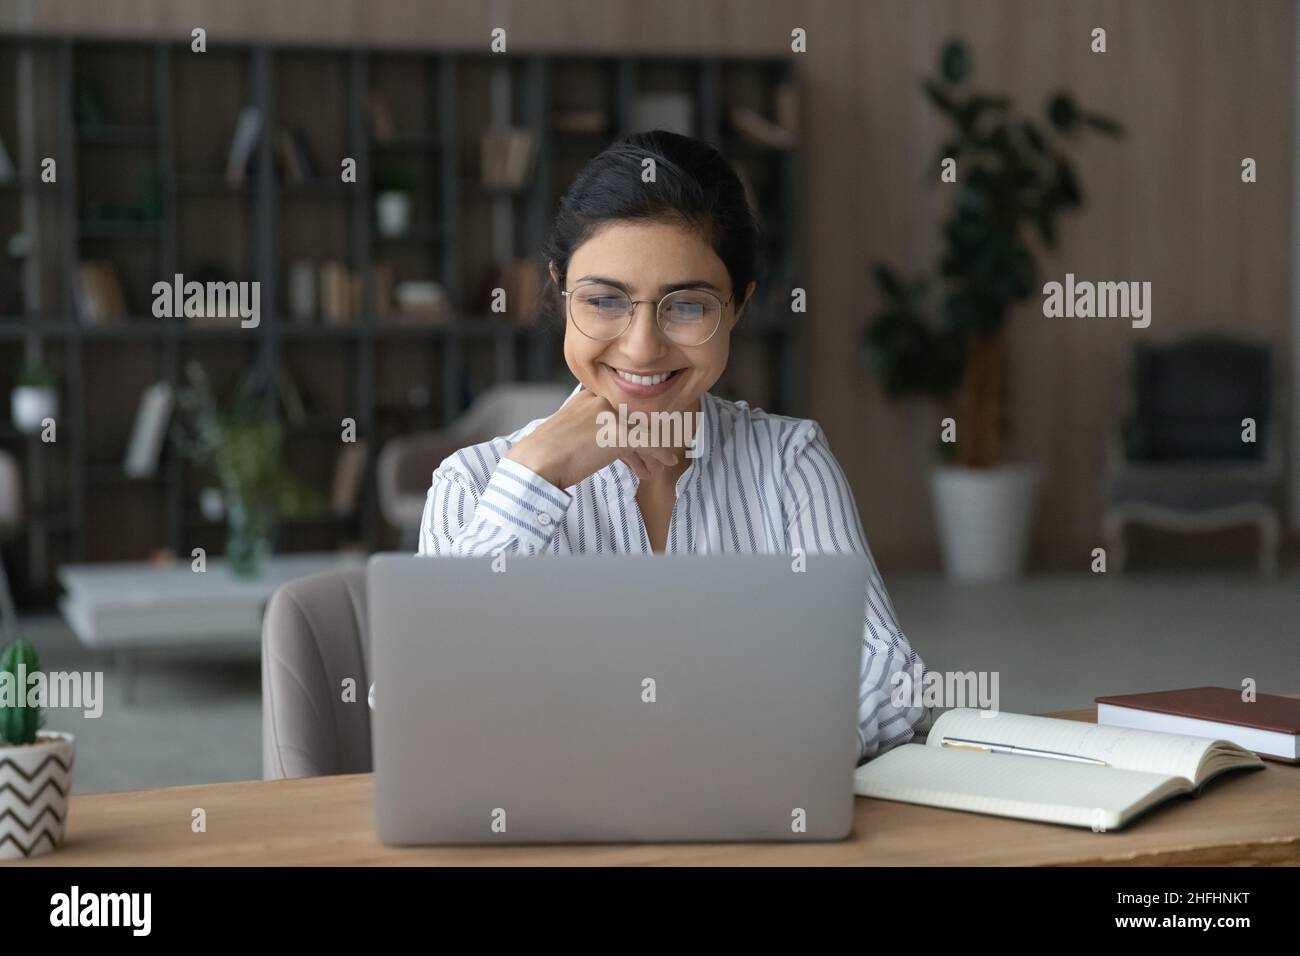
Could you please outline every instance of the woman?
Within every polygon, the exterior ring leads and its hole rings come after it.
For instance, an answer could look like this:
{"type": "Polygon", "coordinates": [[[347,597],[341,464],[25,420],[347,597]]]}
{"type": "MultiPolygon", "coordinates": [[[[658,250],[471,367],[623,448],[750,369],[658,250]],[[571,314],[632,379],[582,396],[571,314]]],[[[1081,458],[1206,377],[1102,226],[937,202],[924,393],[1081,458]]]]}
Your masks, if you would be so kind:
{"type": "Polygon", "coordinates": [[[891,704],[891,674],[904,670],[918,683],[924,665],[903,636],[866,542],[850,489],[816,422],[775,415],[708,394],[727,364],[731,331],[743,314],[756,285],[758,230],[740,181],[725,158],[708,144],[662,130],[628,136],[590,161],[564,197],[544,252],[564,323],[564,359],[580,384],[556,413],[508,435],[458,451],[436,469],[423,513],[419,554],[430,555],[703,552],[792,553],[842,552],[868,555],[871,577],[866,600],[858,724],[861,757],[870,757],[910,739],[925,711],[891,704]],[[621,413],[634,423],[636,411],[694,425],[675,433],[676,446],[631,448],[601,440],[601,423],[621,413]]]}

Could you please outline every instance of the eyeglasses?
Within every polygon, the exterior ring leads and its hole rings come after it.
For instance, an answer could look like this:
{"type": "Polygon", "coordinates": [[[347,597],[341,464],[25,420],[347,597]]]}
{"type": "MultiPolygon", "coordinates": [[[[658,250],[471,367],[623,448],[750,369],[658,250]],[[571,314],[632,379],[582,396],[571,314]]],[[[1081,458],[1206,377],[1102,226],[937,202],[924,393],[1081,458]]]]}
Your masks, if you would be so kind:
{"type": "MultiPolygon", "coordinates": [[[[734,300],[734,294],[724,302],[705,289],[685,289],[667,293],[656,305],[656,322],[666,337],[676,344],[688,347],[700,346],[708,342],[719,328],[724,308],[734,300]]],[[[615,340],[630,327],[636,304],[645,300],[633,300],[621,289],[601,283],[590,283],[571,290],[560,290],[567,300],[569,317],[580,332],[590,338],[600,340],[615,340]]]]}

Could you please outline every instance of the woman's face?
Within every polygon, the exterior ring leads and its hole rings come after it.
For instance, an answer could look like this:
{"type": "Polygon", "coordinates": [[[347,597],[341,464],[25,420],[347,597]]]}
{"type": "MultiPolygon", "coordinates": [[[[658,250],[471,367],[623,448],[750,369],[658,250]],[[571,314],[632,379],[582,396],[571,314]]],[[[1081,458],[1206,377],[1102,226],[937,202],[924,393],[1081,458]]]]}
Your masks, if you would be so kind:
{"type": "MultiPolygon", "coordinates": [[[[698,232],[682,225],[663,222],[615,222],[607,223],[571,254],[565,287],[568,291],[597,278],[620,286],[633,300],[644,300],[635,305],[631,324],[618,339],[596,341],[575,328],[566,304],[565,359],[571,371],[586,388],[609,401],[616,408],[622,403],[631,411],[695,411],[701,397],[721,376],[729,355],[729,336],[737,317],[737,300],[725,306],[717,332],[702,346],[679,346],[665,336],[657,324],[655,306],[667,292],[684,287],[704,288],[724,303],[732,298],[731,282],[724,264],[698,232]],[[642,386],[623,380],[620,371],[641,376],[673,373],[663,385],[642,386]]],[[[552,262],[550,273],[557,284],[560,279],[552,262]]]]}

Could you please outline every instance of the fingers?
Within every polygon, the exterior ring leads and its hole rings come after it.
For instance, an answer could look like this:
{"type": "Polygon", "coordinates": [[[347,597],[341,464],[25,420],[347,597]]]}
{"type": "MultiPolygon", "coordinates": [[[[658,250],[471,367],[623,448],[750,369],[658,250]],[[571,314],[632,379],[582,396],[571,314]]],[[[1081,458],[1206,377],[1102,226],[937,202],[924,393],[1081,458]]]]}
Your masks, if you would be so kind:
{"type": "MultiPolygon", "coordinates": [[[[681,450],[638,444],[645,438],[639,435],[631,440],[631,444],[616,450],[610,446],[605,449],[605,461],[622,460],[639,480],[646,480],[662,474],[664,469],[678,464],[681,450]]],[[[613,415],[613,407],[607,399],[596,393],[584,390],[573,397],[569,407],[562,409],[571,424],[568,430],[577,429],[575,440],[580,437],[590,442],[589,434],[599,421],[598,416],[605,411],[613,415]]]]}
{"type": "Polygon", "coordinates": [[[654,446],[638,448],[637,452],[646,460],[647,465],[658,465],[660,468],[675,465],[677,461],[677,454],[673,449],[654,446]]]}
{"type": "Polygon", "coordinates": [[[630,449],[620,456],[638,478],[642,480],[660,475],[668,467],[677,463],[677,455],[671,449],[653,448],[630,449]]]}
{"type": "Polygon", "coordinates": [[[629,451],[619,457],[639,480],[647,480],[657,474],[659,469],[652,473],[651,469],[643,460],[641,456],[634,451],[629,451]]]}

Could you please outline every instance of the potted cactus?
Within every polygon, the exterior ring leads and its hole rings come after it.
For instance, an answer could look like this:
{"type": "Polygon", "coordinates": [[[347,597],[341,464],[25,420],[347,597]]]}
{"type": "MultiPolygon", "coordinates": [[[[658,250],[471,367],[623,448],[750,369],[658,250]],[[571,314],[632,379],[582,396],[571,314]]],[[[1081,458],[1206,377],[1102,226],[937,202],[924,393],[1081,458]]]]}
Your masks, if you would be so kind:
{"type": "Polygon", "coordinates": [[[31,677],[39,671],[39,659],[31,643],[20,639],[9,645],[0,656],[0,859],[32,857],[51,852],[63,842],[76,744],[72,734],[39,730],[43,722],[41,708],[30,698],[31,677]]]}

